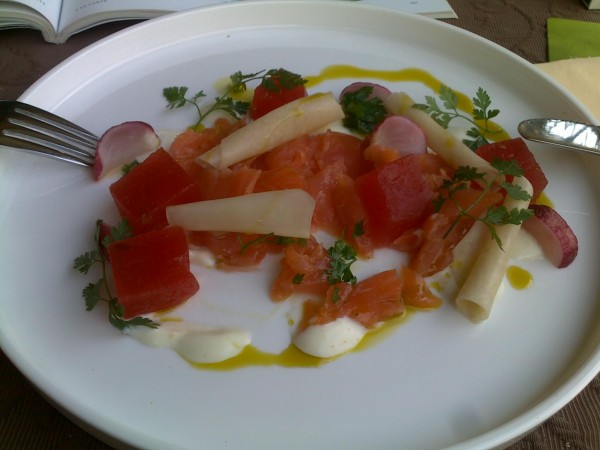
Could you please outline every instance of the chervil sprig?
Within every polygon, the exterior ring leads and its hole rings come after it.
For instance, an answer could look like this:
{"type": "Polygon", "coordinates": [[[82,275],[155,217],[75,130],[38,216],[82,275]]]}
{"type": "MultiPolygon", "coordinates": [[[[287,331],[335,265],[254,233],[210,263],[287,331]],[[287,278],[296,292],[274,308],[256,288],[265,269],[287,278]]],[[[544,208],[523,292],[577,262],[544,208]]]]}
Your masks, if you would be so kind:
{"type": "Polygon", "coordinates": [[[235,100],[231,95],[240,94],[246,91],[250,82],[257,81],[268,90],[277,91],[281,89],[288,89],[305,84],[306,80],[299,75],[283,69],[273,69],[247,74],[238,71],[229,76],[230,83],[224,94],[215,98],[213,102],[206,105],[201,105],[201,101],[206,98],[206,94],[202,90],[188,97],[188,87],[182,86],[167,87],[163,89],[163,95],[167,100],[168,109],[180,108],[188,104],[193,105],[198,112],[198,119],[194,127],[199,128],[207,116],[216,111],[222,111],[239,120],[248,112],[250,105],[248,101],[235,100]]]}
{"type": "Polygon", "coordinates": [[[443,236],[446,237],[458,223],[461,218],[466,217],[484,223],[489,230],[492,237],[502,250],[502,243],[496,231],[496,226],[511,224],[520,225],[534,214],[530,209],[521,209],[515,208],[509,211],[504,205],[492,206],[480,217],[471,214],[472,210],[494,186],[500,186],[505,190],[507,195],[517,200],[531,200],[530,194],[518,185],[505,181],[505,176],[523,176],[523,171],[515,160],[508,161],[494,159],[491,164],[497,171],[497,176],[493,179],[486,180],[485,174],[470,166],[462,166],[458,167],[452,178],[445,181],[440,190],[445,193],[434,200],[435,210],[439,211],[444,203],[448,201],[452,202],[458,210],[458,214],[443,236]],[[464,207],[456,201],[455,194],[460,191],[468,189],[473,181],[477,181],[483,188],[480,194],[471,205],[464,207]]]}
{"type": "Polygon", "coordinates": [[[191,104],[196,108],[198,115],[198,119],[193,128],[201,127],[203,120],[210,114],[216,111],[220,110],[225,112],[237,119],[241,118],[248,110],[249,106],[248,102],[234,100],[229,96],[230,91],[223,95],[215,98],[213,103],[207,108],[203,109],[200,104],[200,100],[206,97],[205,91],[200,91],[187,98],[188,87],[182,86],[177,87],[168,87],[163,89],[163,94],[168,103],[167,107],[171,109],[183,107],[186,104],[191,104]]]}
{"type": "Polygon", "coordinates": [[[126,220],[122,221],[116,226],[111,228],[109,233],[102,237],[101,236],[103,225],[102,220],[97,220],[94,235],[94,240],[96,244],[96,248],[81,255],[74,260],[73,267],[83,274],[87,274],[98,263],[101,268],[101,278],[95,283],[90,283],[83,289],[82,294],[86,304],[86,308],[89,312],[96,307],[99,302],[105,302],[108,306],[108,318],[110,323],[117,329],[122,330],[130,326],[146,326],[152,328],[157,328],[158,324],[150,319],[142,317],[137,317],[127,320],[123,319],[124,313],[124,309],[115,296],[111,292],[111,288],[107,276],[107,257],[105,251],[109,244],[116,241],[128,238],[132,235],[131,230],[126,220]]]}
{"type": "Polygon", "coordinates": [[[439,94],[439,98],[442,102],[442,106],[439,105],[437,99],[432,96],[425,96],[425,104],[416,104],[413,106],[426,112],[438,123],[446,129],[452,121],[459,118],[465,120],[472,125],[466,132],[468,137],[462,141],[469,147],[474,150],[483,145],[489,143],[489,139],[498,132],[491,127],[491,119],[497,116],[501,112],[497,109],[491,109],[491,100],[487,92],[479,86],[475,96],[472,99],[474,107],[470,116],[459,111],[458,106],[458,97],[451,88],[442,84],[439,94]]]}
{"type": "Polygon", "coordinates": [[[342,239],[338,239],[333,246],[328,249],[327,253],[330,257],[330,268],[326,271],[328,284],[335,284],[339,282],[344,282],[354,284],[357,282],[357,277],[351,272],[351,266],[357,259],[357,253],[354,248],[342,239]]]}

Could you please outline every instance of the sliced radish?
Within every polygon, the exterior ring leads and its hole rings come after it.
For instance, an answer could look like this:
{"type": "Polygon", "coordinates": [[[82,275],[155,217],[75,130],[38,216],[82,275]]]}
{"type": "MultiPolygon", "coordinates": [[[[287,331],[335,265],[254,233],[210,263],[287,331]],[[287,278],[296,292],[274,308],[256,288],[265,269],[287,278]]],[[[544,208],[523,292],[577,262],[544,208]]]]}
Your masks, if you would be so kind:
{"type": "Polygon", "coordinates": [[[379,125],[371,135],[370,144],[392,149],[396,151],[399,156],[410,154],[424,154],[427,150],[427,143],[425,135],[421,128],[414,122],[402,116],[389,116],[379,125]]]}
{"type": "Polygon", "coordinates": [[[157,149],[160,145],[160,139],[154,130],[152,126],[144,122],[138,121],[131,121],[114,126],[107,130],[101,137],[97,145],[93,170],[95,179],[98,180],[124,165],[133,161],[138,157],[153,151],[157,149]]]}
{"type": "Polygon", "coordinates": [[[387,96],[391,94],[391,91],[387,88],[381,85],[375,83],[365,82],[354,82],[343,89],[340,95],[340,100],[348,93],[355,92],[364,87],[370,87],[373,89],[370,98],[377,97],[383,102],[387,96]]]}
{"type": "Polygon", "coordinates": [[[549,206],[545,205],[531,204],[529,208],[533,210],[534,215],[523,224],[524,229],[530,233],[537,241],[541,248],[546,258],[554,265],[559,268],[564,268],[571,264],[577,256],[578,250],[578,241],[573,231],[559,213],[549,206]]]}

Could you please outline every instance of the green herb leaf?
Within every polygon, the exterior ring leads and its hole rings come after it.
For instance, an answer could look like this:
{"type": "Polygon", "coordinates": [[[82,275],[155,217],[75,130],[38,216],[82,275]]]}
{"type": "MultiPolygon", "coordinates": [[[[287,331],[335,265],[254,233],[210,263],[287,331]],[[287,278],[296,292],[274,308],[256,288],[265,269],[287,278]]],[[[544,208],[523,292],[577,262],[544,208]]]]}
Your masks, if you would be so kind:
{"type": "Polygon", "coordinates": [[[508,161],[494,160],[492,165],[498,170],[497,178],[486,181],[484,173],[475,168],[468,166],[458,167],[453,177],[443,182],[441,189],[443,194],[434,199],[434,207],[436,211],[440,210],[446,201],[453,202],[458,209],[459,213],[449,227],[444,236],[446,237],[462,217],[467,217],[484,223],[490,231],[492,237],[502,249],[502,243],[496,231],[495,226],[510,224],[519,225],[532,216],[532,211],[528,209],[514,209],[510,211],[503,205],[490,207],[482,217],[477,217],[470,214],[471,209],[484,198],[485,194],[498,184],[505,189],[507,195],[517,200],[531,200],[529,193],[517,185],[504,181],[497,183],[507,175],[521,176],[523,172],[517,161],[508,161]],[[459,191],[469,189],[471,181],[477,181],[483,185],[483,189],[475,202],[466,208],[461,207],[454,199],[454,195],[459,191]]]}
{"type": "Polygon", "coordinates": [[[340,301],[341,299],[340,292],[340,288],[336,286],[332,291],[331,300],[334,304],[340,301]]]}
{"type": "Polygon", "coordinates": [[[135,160],[131,162],[131,163],[123,165],[122,168],[122,173],[125,175],[129,173],[132,169],[138,165],[139,165],[139,161],[135,160]]]}
{"type": "Polygon", "coordinates": [[[108,240],[105,239],[104,245],[107,246],[111,243],[117,241],[127,239],[133,236],[133,233],[129,225],[127,220],[122,220],[124,221],[119,222],[116,226],[112,228],[109,237],[107,236],[108,240]]]}
{"type": "Polygon", "coordinates": [[[304,278],[305,274],[302,274],[298,273],[300,274],[295,274],[292,280],[292,283],[295,284],[301,284],[304,278]]]}
{"type": "Polygon", "coordinates": [[[131,229],[126,220],[121,222],[110,230],[110,234],[106,235],[100,243],[101,228],[103,224],[102,220],[97,220],[94,232],[94,240],[96,248],[75,258],[73,263],[73,267],[82,273],[87,274],[94,265],[99,264],[101,268],[102,276],[96,283],[90,283],[83,289],[82,294],[88,312],[96,307],[99,302],[104,302],[108,304],[109,311],[108,314],[109,321],[112,325],[121,330],[132,325],[139,325],[157,328],[159,324],[147,318],[137,317],[130,320],[123,319],[124,312],[124,308],[111,293],[111,287],[107,279],[108,262],[102,249],[107,247],[113,242],[131,237],[132,233],[131,229]]]}
{"type": "Polygon", "coordinates": [[[425,96],[425,103],[413,105],[416,108],[425,111],[442,127],[447,128],[452,121],[456,119],[461,119],[472,125],[466,132],[467,138],[462,141],[469,147],[474,150],[481,146],[489,143],[489,139],[498,132],[491,129],[489,121],[500,114],[499,109],[490,109],[491,105],[490,95],[480,86],[472,100],[474,107],[470,116],[462,113],[458,110],[458,97],[451,88],[443,84],[440,88],[439,97],[444,107],[440,107],[437,101],[433,96],[425,96]]]}
{"type": "Polygon", "coordinates": [[[328,277],[327,280],[329,284],[335,284],[339,282],[345,282],[353,284],[357,283],[357,279],[351,271],[351,266],[357,259],[357,253],[354,248],[343,240],[340,239],[335,242],[333,246],[328,249],[327,252],[330,257],[330,267],[326,272],[328,277]]]}
{"type": "Polygon", "coordinates": [[[519,164],[517,160],[503,160],[496,157],[492,159],[491,165],[500,172],[505,175],[518,176],[523,176],[523,171],[519,164]]]}
{"type": "Polygon", "coordinates": [[[364,226],[364,222],[362,221],[360,221],[355,224],[353,232],[353,237],[359,237],[365,234],[364,226]]]}
{"type": "Polygon", "coordinates": [[[98,253],[95,249],[94,251],[87,252],[83,254],[76,258],[73,263],[73,267],[83,274],[87,274],[91,268],[98,260],[98,253]]]}
{"type": "Polygon", "coordinates": [[[381,99],[377,97],[372,97],[373,86],[365,86],[353,92],[346,93],[341,100],[341,105],[345,115],[343,122],[344,126],[351,130],[356,131],[364,135],[371,133],[374,129],[388,114],[386,109],[381,99]]]}
{"type": "Polygon", "coordinates": [[[213,102],[202,106],[199,101],[207,96],[204,92],[200,91],[191,97],[187,97],[188,87],[182,86],[167,87],[163,89],[163,95],[167,101],[167,107],[170,109],[182,107],[187,104],[193,105],[198,112],[198,119],[194,127],[201,128],[203,122],[208,115],[216,111],[222,111],[238,120],[248,113],[251,103],[233,99],[231,94],[239,94],[246,91],[250,82],[257,81],[268,89],[278,91],[282,88],[286,90],[307,82],[299,75],[283,69],[272,69],[268,71],[261,71],[254,73],[244,74],[240,71],[235,72],[229,76],[230,84],[224,94],[215,98],[213,102]]]}
{"type": "Polygon", "coordinates": [[[281,89],[288,90],[304,85],[307,81],[301,75],[293,73],[284,69],[280,68],[278,69],[272,69],[266,72],[261,81],[261,85],[268,90],[275,92],[279,92],[281,89]]]}
{"type": "Polygon", "coordinates": [[[100,300],[100,292],[102,284],[102,280],[100,280],[96,283],[89,283],[84,289],[82,294],[84,298],[86,306],[86,310],[89,311],[93,309],[100,300]]]}
{"type": "Polygon", "coordinates": [[[500,185],[505,189],[509,196],[517,200],[529,200],[531,197],[527,191],[520,187],[520,186],[505,182],[500,185]]]}

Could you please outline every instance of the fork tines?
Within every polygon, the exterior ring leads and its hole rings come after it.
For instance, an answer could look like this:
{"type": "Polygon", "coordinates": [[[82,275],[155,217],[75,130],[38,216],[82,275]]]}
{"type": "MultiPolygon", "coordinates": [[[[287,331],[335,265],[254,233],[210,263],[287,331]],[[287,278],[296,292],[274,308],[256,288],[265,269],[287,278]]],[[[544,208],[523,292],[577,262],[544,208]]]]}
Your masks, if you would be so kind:
{"type": "Polygon", "coordinates": [[[41,154],[67,162],[91,167],[94,161],[94,152],[99,138],[92,133],[58,116],[31,105],[15,101],[0,101],[0,145],[41,154]]]}

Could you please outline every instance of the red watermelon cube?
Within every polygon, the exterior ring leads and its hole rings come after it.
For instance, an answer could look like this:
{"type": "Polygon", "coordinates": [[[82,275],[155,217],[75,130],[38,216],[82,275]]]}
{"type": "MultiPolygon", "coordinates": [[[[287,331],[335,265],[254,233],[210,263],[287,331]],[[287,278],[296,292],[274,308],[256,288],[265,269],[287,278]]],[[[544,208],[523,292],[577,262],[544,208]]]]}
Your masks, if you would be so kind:
{"type": "Polygon", "coordinates": [[[477,149],[476,153],[488,162],[492,162],[495,157],[505,161],[516,160],[524,172],[524,175],[532,185],[533,189],[533,199],[537,198],[547,186],[548,181],[543,171],[537,162],[533,154],[521,138],[516,138],[483,145],[477,149]]]}
{"type": "Polygon", "coordinates": [[[168,225],[165,211],[167,206],[193,202],[201,200],[200,189],[197,182],[162,148],[153,153],[128,173],[110,186],[110,192],[122,217],[127,219],[134,234],[138,234],[162,228],[168,225]]]}
{"type": "Polygon", "coordinates": [[[433,205],[434,193],[423,172],[417,155],[407,155],[379,167],[361,176],[356,179],[356,190],[366,212],[366,217],[364,225],[365,232],[376,244],[385,246],[389,245],[404,232],[419,226],[428,214],[433,213],[433,205]]]}
{"type": "Polygon", "coordinates": [[[127,239],[113,242],[107,247],[113,275],[117,298],[125,310],[124,318],[128,319],[141,315],[166,310],[177,306],[186,301],[199,290],[199,283],[190,270],[188,245],[184,230],[179,227],[168,227],[137,235],[127,239]]]}

